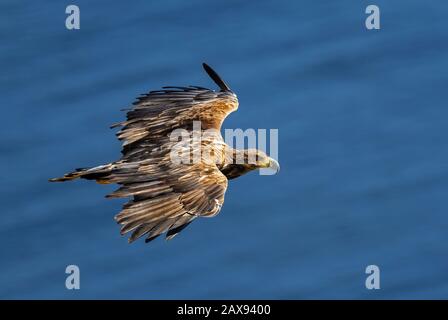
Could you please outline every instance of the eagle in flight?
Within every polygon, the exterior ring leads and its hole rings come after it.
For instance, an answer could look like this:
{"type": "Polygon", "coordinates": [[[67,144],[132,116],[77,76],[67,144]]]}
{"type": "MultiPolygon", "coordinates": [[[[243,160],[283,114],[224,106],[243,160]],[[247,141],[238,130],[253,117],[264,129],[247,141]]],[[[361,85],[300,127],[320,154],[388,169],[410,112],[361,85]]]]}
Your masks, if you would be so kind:
{"type": "Polygon", "coordinates": [[[279,163],[258,149],[237,150],[226,144],[220,133],[221,126],[226,116],[238,108],[237,97],[215,71],[204,62],[203,67],[212,80],[219,86],[220,90],[216,91],[197,86],[179,87],[163,87],[163,90],[152,91],[137,98],[132,108],[128,110],[126,120],[111,127],[122,127],[116,134],[119,140],[123,141],[122,156],[120,160],[91,168],[81,168],[57,178],[49,179],[53,182],[66,181],[79,178],[97,181],[102,184],[118,183],[121,187],[105,197],[129,197],[130,199],[123,207],[122,211],[115,216],[115,220],[121,225],[121,235],[131,232],[129,243],[145,235],[145,242],[149,242],[165,232],[167,240],[171,239],[198,217],[212,217],[218,214],[223,204],[228,181],[256,169],[263,168],[270,168],[278,172],[279,163]],[[182,143],[172,137],[173,132],[181,133],[182,143]],[[191,161],[180,161],[176,155],[182,155],[181,160],[189,159],[191,161]],[[201,139],[197,139],[197,133],[202,134],[201,139]],[[198,129],[195,123],[201,124],[198,129]]]}

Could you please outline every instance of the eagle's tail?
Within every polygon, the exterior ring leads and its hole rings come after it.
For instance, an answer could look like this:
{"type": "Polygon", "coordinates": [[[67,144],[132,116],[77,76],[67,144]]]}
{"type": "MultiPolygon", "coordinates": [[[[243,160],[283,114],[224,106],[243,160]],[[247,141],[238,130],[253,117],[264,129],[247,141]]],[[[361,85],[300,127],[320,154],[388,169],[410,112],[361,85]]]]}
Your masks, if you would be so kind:
{"type": "Polygon", "coordinates": [[[68,173],[61,177],[53,178],[49,179],[50,182],[60,182],[72,180],[80,178],[91,180],[95,180],[99,183],[104,184],[111,183],[107,177],[110,173],[112,169],[112,164],[106,164],[108,165],[103,165],[91,168],[79,168],[72,172],[68,173]]]}

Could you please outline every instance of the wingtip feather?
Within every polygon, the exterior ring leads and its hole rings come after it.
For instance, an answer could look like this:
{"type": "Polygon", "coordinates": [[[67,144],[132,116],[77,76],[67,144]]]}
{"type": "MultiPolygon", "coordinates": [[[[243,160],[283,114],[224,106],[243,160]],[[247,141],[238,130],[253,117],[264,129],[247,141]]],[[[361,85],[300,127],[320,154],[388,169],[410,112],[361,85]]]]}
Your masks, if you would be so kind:
{"type": "Polygon", "coordinates": [[[223,80],[216,72],[216,71],[211,68],[208,64],[204,63],[202,65],[204,69],[213,81],[220,87],[221,91],[231,91],[231,90],[228,86],[223,80]]]}

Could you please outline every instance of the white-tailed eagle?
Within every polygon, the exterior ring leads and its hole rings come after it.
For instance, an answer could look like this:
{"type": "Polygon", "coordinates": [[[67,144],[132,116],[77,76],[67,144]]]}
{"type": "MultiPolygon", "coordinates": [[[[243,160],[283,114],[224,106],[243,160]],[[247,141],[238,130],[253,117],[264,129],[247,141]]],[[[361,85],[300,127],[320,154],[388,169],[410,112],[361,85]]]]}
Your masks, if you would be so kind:
{"type": "Polygon", "coordinates": [[[167,239],[171,239],[198,217],[212,217],[218,214],[223,204],[228,181],[257,168],[270,168],[279,171],[279,164],[263,152],[255,149],[236,150],[226,144],[220,133],[221,126],[226,116],[238,108],[237,97],[215,71],[203,63],[204,69],[219,87],[220,92],[196,86],[182,87],[163,87],[163,90],[152,91],[139,97],[128,112],[126,120],[113,126],[122,128],[116,135],[123,143],[122,156],[120,160],[91,168],[82,168],[66,174],[62,177],[50,179],[50,181],[66,181],[78,178],[93,180],[103,184],[117,183],[121,187],[106,197],[129,197],[130,201],[124,204],[122,211],[114,217],[121,226],[121,235],[130,232],[129,243],[145,235],[147,243],[165,232],[167,239]],[[185,162],[173,161],[173,155],[182,151],[195,161],[185,162]],[[183,146],[173,153],[174,148],[179,147],[179,141],[172,138],[172,133],[176,131],[183,133],[183,146]],[[200,124],[199,133],[195,126],[195,122],[200,124]],[[201,139],[197,139],[197,133],[202,134],[201,139]],[[197,150],[207,150],[203,154],[197,150]]]}

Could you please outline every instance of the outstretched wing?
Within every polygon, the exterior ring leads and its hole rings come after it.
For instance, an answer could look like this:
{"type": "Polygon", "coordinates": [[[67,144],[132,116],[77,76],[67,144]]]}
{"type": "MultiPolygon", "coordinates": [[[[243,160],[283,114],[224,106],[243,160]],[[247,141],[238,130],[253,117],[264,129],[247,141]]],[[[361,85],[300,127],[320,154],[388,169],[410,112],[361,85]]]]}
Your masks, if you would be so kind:
{"type": "Polygon", "coordinates": [[[147,235],[146,242],[152,240],[162,233],[167,232],[166,237],[170,239],[183,229],[197,217],[210,217],[218,214],[224,202],[224,196],[227,186],[227,179],[218,169],[215,164],[202,163],[187,165],[177,165],[170,161],[168,154],[161,158],[156,157],[136,163],[129,163],[119,164],[116,176],[117,182],[122,185],[118,190],[108,196],[113,197],[124,197],[133,196],[132,200],[125,204],[122,211],[115,217],[116,221],[122,225],[121,234],[133,231],[129,241],[131,242],[142,236],[147,235]]]}
{"type": "Polygon", "coordinates": [[[123,141],[123,148],[122,152],[125,158],[141,152],[140,148],[157,145],[160,137],[165,137],[175,129],[181,128],[192,130],[194,121],[200,121],[202,130],[215,129],[219,131],[224,120],[228,114],[238,109],[238,101],[236,96],[210,67],[204,64],[204,69],[220,87],[221,91],[217,92],[197,86],[181,87],[163,87],[163,90],[152,91],[137,98],[133,108],[127,114],[127,120],[112,127],[123,126],[117,134],[118,139],[123,141]]]}
{"type": "MultiPolygon", "coordinates": [[[[164,87],[163,90],[153,91],[138,98],[133,107],[127,114],[127,120],[116,125],[123,127],[117,134],[118,138],[123,141],[122,159],[116,163],[108,176],[104,178],[109,182],[120,183],[121,187],[109,196],[114,197],[132,197],[133,199],[124,205],[123,209],[116,217],[117,222],[122,224],[122,234],[133,231],[129,242],[147,234],[146,241],[150,241],[162,233],[167,232],[167,239],[172,238],[198,216],[213,216],[218,213],[224,201],[224,196],[227,186],[227,178],[220,172],[215,163],[204,159],[198,163],[188,164],[177,164],[170,159],[170,152],[174,144],[170,139],[170,133],[176,129],[193,130],[193,121],[201,121],[201,130],[214,129],[219,130],[226,116],[239,107],[236,96],[213,70],[205,64],[204,68],[222,90],[218,92],[195,86],[185,87],[164,87]]],[[[212,141],[204,141],[193,148],[204,147],[212,148],[218,154],[222,152],[223,144],[212,141]]]]}

